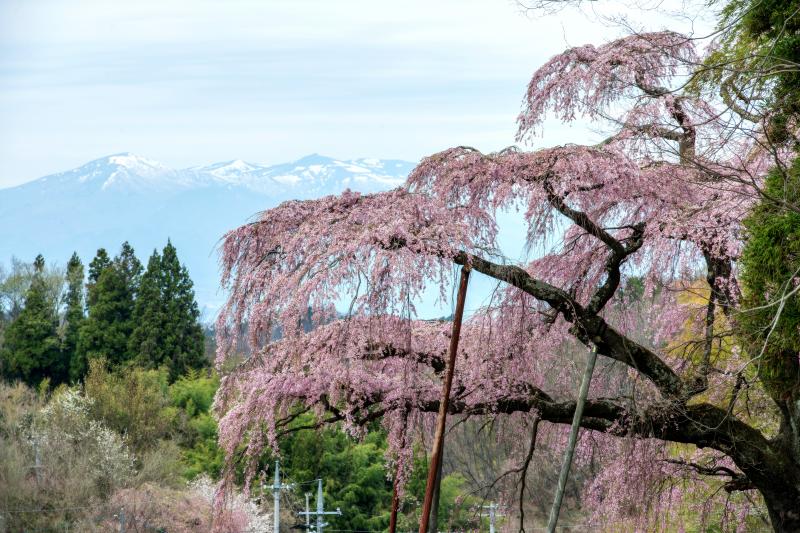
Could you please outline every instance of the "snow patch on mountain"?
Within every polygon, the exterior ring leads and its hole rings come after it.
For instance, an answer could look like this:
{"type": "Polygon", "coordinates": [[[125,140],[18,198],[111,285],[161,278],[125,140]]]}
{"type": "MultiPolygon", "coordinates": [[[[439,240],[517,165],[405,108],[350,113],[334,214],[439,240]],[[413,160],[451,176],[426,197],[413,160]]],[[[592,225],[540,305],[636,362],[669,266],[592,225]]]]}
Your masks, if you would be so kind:
{"type": "Polygon", "coordinates": [[[179,170],[134,153],[119,153],[94,160],[74,169],[50,175],[12,188],[0,189],[0,265],[5,264],[14,256],[30,261],[40,252],[46,259],[63,265],[75,250],[87,265],[100,246],[115,254],[123,241],[130,241],[143,261],[156,248],[162,248],[169,237],[175,244],[193,279],[200,307],[218,308],[221,298],[216,248],[225,233],[252,219],[258,212],[290,199],[305,199],[340,193],[347,188],[369,194],[401,186],[414,165],[410,162],[369,158],[342,160],[314,154],[284,164],[266,165],[237,159],[179,170]]]}

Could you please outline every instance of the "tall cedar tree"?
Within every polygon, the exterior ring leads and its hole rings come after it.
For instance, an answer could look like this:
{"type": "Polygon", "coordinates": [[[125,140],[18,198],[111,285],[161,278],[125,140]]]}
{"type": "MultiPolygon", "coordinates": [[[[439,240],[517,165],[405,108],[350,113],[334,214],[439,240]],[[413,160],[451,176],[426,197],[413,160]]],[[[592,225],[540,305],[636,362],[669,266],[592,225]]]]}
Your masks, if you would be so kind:
{"type": "Polygon", "coordinates": [[[3,373],[7,378],[20,379],[31,385],[37,384],[46,377],[57,383],[65,381],[67,369],[61,358],[60,343],[58,335],[58,321],[55,303],[49,294],[44,274],[44,259],[40,254],[34,261],[34,274],[25,298],[24,307],[17,318],[7,329],[0,357],[3,363],[3,373]]]}
{"type": "Polygon", "coordinates": [[[199,321],[199,310],[194,298],[193,284],[186,268],[180,264],[175,247],[168,241],[160,256],[156,250],[148,261],[148,267],[141,280],[140,289],[134,312],[135,327],[131,336],[129,350],[144,367],[167,366],[172,381],[191,368],[201,368],[207,363],[204,354],[204,337],[199,321]]]}
{"type": "MultiPolygon", "coordinates": [[[[99,248],[95,257],[89,264],[88,293],[89,298],[93,294],[92,289],[93,285],[97,282],[100,276],[101,272],[112,264],[111,260],[107,252],[104,248],[99,248]]],[[[87,300],[87,308],[91,304],[91,300],[87,300]]]]}
{"type": "Polygon", "coordinates": [[[142,263],[136,257],[133,247],[126,241],[122,245],[120,254],[115,259],[115,264],[122,274],[126,282],[130,289],[133,299],[135,299],[143,269],[142,263]]]}
{"type": "Polygon", "coordinates": [[[67,285],[67,291],[64,299],[65,309],[63,330],[62,349],[64,361],[69,363],[69,377],[72,382],[78,382],[83,375],[83,366],[76,354],[80,329],[85,318],[84,309],[84,267],[77,253],[73,253],[67,265],[66,279],[67,285]]]}
{"type": "Polygon", "coordinates": [[[87,289],[87,302],[88,316],[80,329],[73,374],[76,378],[85,374],[90,359],[103,357],[113,366],[118,366],[131,359],[128,344],[133,325],[132,321],[134,304],[142,269],[141,264],[135,256],[133,248],[125,241],[119,255],[110,262],[104,249],[100,249],[90,265],[87,289]]]}

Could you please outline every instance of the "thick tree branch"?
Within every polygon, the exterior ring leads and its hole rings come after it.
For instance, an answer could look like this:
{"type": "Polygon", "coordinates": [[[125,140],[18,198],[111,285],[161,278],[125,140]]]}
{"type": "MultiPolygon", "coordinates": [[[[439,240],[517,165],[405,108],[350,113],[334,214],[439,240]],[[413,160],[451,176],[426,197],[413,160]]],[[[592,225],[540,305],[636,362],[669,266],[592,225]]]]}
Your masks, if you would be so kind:
{"type": "MultiPolygon", "coordinates": [[[[639,408],[625,398],[594,398],[586,401],[581,427],[620,437],[651,438],[715,449],[731,457],[744,474],[732,476],[725,486],[726,490],[745,490],[770,482],[774,484],[782,482],[767,479],[771,472],[775,472],[776,445],[765,438],[759,431],[744,423],[727,410],[708,403],[691,404],[675,401],[656,403],[639,408]]],[[[541,389],[527,383],[516,388],[507,395],[488,402],[469,403],[457,393],[450,403],[448,413],[469,416],[495,416],[505,414],[536,412],[538,420],[559,424],[571,424],[576,405],[574,400],[557,401],[541,389]]],[[[377,392],[365,398],[359,398],[357,411],[349,411],[331,403],[326,395],[313,398],[295,398],[298,402],[307,404],[311,401],[323,405],[330,415],[309,425],[290,427],[285,424],[277,424],[283,428],[281,435],[302,429],[314,429],[348,419],[358,425],[365,425],[391,412],[415,410],[425,413],[437,413],[439,408],[439,399],[425,399],[415,395],[386,402],[384,393],[377,392]]],[[[437,358],[383,349],[387,357],[411,357],[434,366],[437,358]]],[[[706,475],[720,475],[721,469],[710,472],[697,471],[706,475]]]]}
{"type": "Polygon", "coordinates": [[[554,191],[547,177],[543,181],[543,187],[547,195],[548,202],[562,214],[570,219],[587,232],[600,240],[605,244],[614,252],[621,255],[625,255],[625,248],[620,242],[604,229],[595,223],[589,216],[582,212],[572,209],[564,202],[563,198],[557,195],[554,191]]]}
{"type": "Polygon", "coordinates": [[[616,249],[612,249],[612,252],[606,262],[605,268],[606,272],[606,280],[596,291],[591,298],[586,311],[593,313],[598,313],[613,296],[617,289],[621,280],[621,274],[620,269],[625,260],[631,255],[640,249],[644,242],[643,238],[645,225],[641,223],[632,227],[632,235],[627,239],[627,243],[623,247],[623,253],[619,253],[616,249]]]}
{"type": "Polygon", "coordinates": [[[586,310],[592,313],[598,313],[612,297],[619,285],[621,277],[620,269],[623,262],[632,254],[639,250],[643,244],[644,223],[631,226],[632,234],[623,241],[616,238],[604,228],[593,221],[586,213],[573,209],[566,204],[565,198],[556,194],[548,178],[546,176],[543,180],[543,187],[547,195],[548,201],[554,208],[588,233],[603,242],[610,249],[610,255],[605,263],[606,280],[597,290],[590,300],[586,310]]]}
{"type": "Polygon", "coordinates": [[[746,476],[727,467],[715,465],[713,466],[704,466],[693,462],[689,462],[677,459],[665,459],[665,462],[688,468],[704,476],[719,477],[725,477],[729,478],[723,485],[724,489],[728,492],[751,490],[756,488],[751,481],[746,476]]]}
{"type": "Polygon", "coordinates": [[[562,313],[566,320],[574,325],[571,331],[574,336],[586,344],[590,342],[596,344],[599,354],[620,361],[633,368],[653,382],[665,397],[673,399],[682,399],[687,397],[688,388],[682,379],[655,353],[623,335],[608,324],[602,317],[585,309],[566,292],[545,282],[534,278],[518,266],[497,264],[472,254],[460,253],[453,259],[456,264],[470,264],[477,271],[516,287],[535,298],[548,304],[562,313]]]}
{"type": "MultiPolygon", "coordinates": [[[[768,480],[769,472],[773,471],[776,456],[773,444],[758,431],[721,408],[707,403],[680,405],[673,403],[652,404],[643,408],[636,408],[625,398],[596,398],[587,400],[580,427],[620,437],[651,438],[715,449],[731,457],[750,482],[756,485],[767,482],[779,484],[781,480],[768,480]]],[[[449,413],[470,416],[495,416],[502,414],[536,412],[541,420],[558,424],[571,424],[576,401],[555,401],[545,392],[528,384],[521,392],[486,403],[469,404],[462,398],[454,398],[449,404],[449,413]]],[[[363,425],[382,417],[391,411],[415,409],[427,413],[437,413],[439,408],[439,399],[424,400],[398,399],[386,405],[381,395],[376,394],[367,399],[358,413],[348,413],[330,404],[327,397],[317,398],[331,415],[311,425],[284,429],[281,434],[303,429],[317,428],[347,419],[363,425]]],[[[745,490],[745,479],[731,479],[731,489],[745,490]]]]}
{"type": "Polygon", "coordinates": [[[733,75],[720,84],[720,95],[726,106],[744,119],[754,123],[758,123],[764,118],[760,115],[749,111],[737,102],[737,99],[741,101],[746,105],[750,104],[747,98],[735,85],[733,79],[733,75]]]}

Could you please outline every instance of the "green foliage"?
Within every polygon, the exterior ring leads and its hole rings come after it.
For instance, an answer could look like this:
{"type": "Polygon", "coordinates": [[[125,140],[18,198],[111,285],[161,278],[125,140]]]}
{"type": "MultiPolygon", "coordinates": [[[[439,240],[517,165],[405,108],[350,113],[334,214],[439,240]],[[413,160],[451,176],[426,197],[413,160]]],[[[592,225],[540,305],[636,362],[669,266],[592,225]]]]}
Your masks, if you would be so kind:
{"type": "Polygon", "coordinates": [[[127,359],[127,339],[131,329],[131,316],[132,298],[124,278],[118,270],[111,266],[102,271],[96,283],[89,287],[88,296],[88,315],[80,330],[77,346],[78,360],[75,365],[77,375],[83,374],[90,359],[97,358],[107,358],[112,364],[119,365],[127,359]]]}
{"type": "Polygon", "coordinates": [[[111,260],[107,252],[104,248],[99,248],[95,257],[90,263],[89,268],[89,293],[92,294],[91,288],[98,280],[101,274],[104,270],[112,265],[111,260]]]}
{"type": "Polygon", "coordinates": [[[219,377],[214,373],[206,374],[198,371],[190,370],[187,374],[181,377],[170,386],[169,393],[173,405],[184,409],[191,417],[198,413],[208,413],[211,409],[216,391],[219,386],[219,377]]]}
{"type": "MultiPolygon", "coordinates": [[[[388,526],[392,487],[384,469],[386,444],[385,436],[379,432],[371,432],[360,442],[355,442],[342,432],[334,430],[311,431],[303,430],[289,436],[280,443],[285,471],[292,480],[306,481],[320,477],[325,480],[324,487],[326,506],[333,508],[340,507],[343,513],[342,517],[331,517],[328,521],[338,529],[363,530],[385,530],[388,526]]],[[[313,492],[316,486],[308,485],[303,490],[313,492]]]]}
{"type": "Polygon", "coordinates": [[[102,360],[92,360],[84,385],[87,397],[92,399],[91,415],[124,436],[127,443],[140,459],[137,463],[143,471],[148,469],[158,474],[139,473],[143,481],[150,481],[163,476],[163,471],[173,472],[172,479],[192,479],[204,473],[216,478],[221,472],[224,457],[217,444],[217,423],[211,412],[214,395],[219,385],[218,375],[193,371],[169,385],[167,369],[147,369],[129,367],[110,372],[102,360]]]}
{"type": "Polygon", "coordinates": [[[58,319],[55,309],[55,305],[45,279],[44,268],[44,260],[41,255],[36,258],[33,277],[25,295],[24,307],[4,333],[4,340],[0,355],[3,367],[3,373],[7,378],[20,379],[29,384],[36,384],[46,377],[52,377],[53,382],[60,383],[66,379],[67,366],[61,357],[60,342],[57,332],[58,326],[58,319]]]}
{"type": "MultiPolygon", "coordinates": [[[[438,530],[479,530],[488,528],[485,519],[480,519],[477,511],[482,503],[480,499],[468,493],[464,476],[457,472],[444,475],[441,481],[438,512],[438,530]]],[[[398,519],[398,530],[414,530],[418,529],[421,512],[421,507],[426,487],[427,475],[429,464],[427,456],[421,448],[415,448],[412,473],[407,483],[405,493],[400,509],[401,513],[398,519]]]]}
{"type": "Polygon", "coordinates": [[[0,310],[2,314],[0,316],[0,322],[5,325],[13,321],[19,314],[24,306],[25,295],[32,279],[32,269],[26,268],[29,266],[16,258],[12,258],[10,271],[6,271],[4,268],[0,267],[0,310]]]}
{"type": "Polygon", "coordinates": [[[199,311],[194,298],[193,285],[186,268],[180,264],[175,247],[169,241],[160,256],[156,250],[148,261],[148,267],[141,279],[141,284],[133,315],[136,326],[132,332],[129,343],[129,349],[140,365],[148,367],[167,366],[172,381],[189,370],[201,368],[207,364],[204,352],[205,339],[199,321],[199,311]]]}
{"type": "Polygon", "coordinates": [[[182,454],[186,468],[185,477],[190,480],[203,472],[215,478],[220,475],[225,457],[217,444],[217,423],[211,412],[214,395],[219,385],[219,379],[215,372],[207,375],[191,370],[187,375],[180,378],[170,386],[169,393],[172,405],[179,410],[177,437],[182,449],[182,454]]]}
{"type": "Polygon", "coordinates": [[[120,254],[114,260],[114,265],[121,273],[135,299],[143,269],[143,266],[136,256],[133,247],[126,241],[122,244],[120,254]]]}
{"type": "Polygon", "coordinates": [[[26,295],[33,279],[37,275],[42,277],[47,288],[48,299],[55,305],[60,299],[64,278],[64,272],[59,268],[52,265],[46,265],[44,271],[38,274],[33,263],[26,263],[12,256],[10,268],[8,272],[0,266],[0,323],[10,323],[18,317],[24,307],[24,303],[26,295]]]}
{"type": "Polygon", "coordinates": [[[789,133],[786,129],[790,118],[800,116],[800,69],[798,65],[800,61],[800,0],[760,0],[747,3],[741,22],[741,40],[747,39],[760,46],[761,55],[768,57],[770,66],[784,65],[784,68],[777,69],[777,83],[774,90],[772,104],[776,115],[772,121],[777,126],[776,133],[784,134],[789,133]]]}
{"type": "Polygon", "coordinates": [[[134,452],[138,453],[155,448],[161,439],[171,436],[179,413],[170,400],[166,371],[132,368],[117,372],[109,372],[102,359],[90,360],[90,368],[85,381],[86,396],[93,400],[91,411],[93,417],[101,421],[110,428],[125,436],[126,441],[134,452]]]}
{"type": "Polygon", "coordinates": [[[710,55],[706,62],[706,67],[699,74],[699,79],[706,83],[721,87],[724,98],[743,107],[751,97],[742,91],[746,88],[763,93],[770,112],[770,140],[781,143],[792,140],[791,125],[800,115],[800,56],[800,0],[729,0],[723,7],[719,27],[721,36],[719,48],[710,55]]]}
{"type": "MultiPolygon", "coordinates": [[[[297,429],[280,440],[281,463],[284,474],[290,482],[312,482],[301,485],[294,498],[297,508],[303,504],[303,492],[315,492],[316,486],[312,481],[321,477],[324,481],[325,506],[329,508],[341,508],[342,516],[327,517],[328,522],[337,529],[378,531],[387,529],[391,512],[392,482],[386,467],[387,440],[384,431],[377,427],[370,429],[362,439],[356,440],[336,428],[317,430],[300,428],[312,426],[314,418],[309,414],[302,414],[293,421],[292,426],[297,429]]],[[[449,523],[453,529],[473,528],[476,524],[474,509],[479,502],[474,498],[464,496],[465,479],[456,473],[443,477],[439,510],[439,524],[442,528],[449,523]]],[[[423,498],[427,474],[427,460],[424,453],[415,453],[413,473],[407,484],[400,511],[399,529],[416,529],[419,521],[419,505],[423,498]]],[[[274,457],[265,457],[262,464],[268,472],[272,472],[274,457]]],[[[271,477],[267,476],[266,482],[271,482],[271,477]]]]}
{"type": "Polygon", "coordinates": [[[80,327],[82,326],[85,317],[84,312],[84,268],[78,254],[74,252],[67,265],[66,279],[67,291],[64,300],[65,309],[62,327],[63,331],[63,336],[61,348],[65,361],[70,361],[69,378],[74,382],[78,381],[82,376],[79,360],[76,355],[80,327]]]}
{"type": "Polygon", "coordinates": [[[447,523],[447,530],[463,530],[476,529],[479,524],[478,513],[481,503],[480,499],[472,495],[468,495],[466,490],[467,480],[462,474],[455,472],[444,477],[441,481],[439,515],[445,520],[440,520],[439,527],[447,523]]]}
{"type": "Polygon", "coordinates": [[[194,298],[193,285],[185,267],[180,264],[174,246],[168,242],[161,255],[155,252],[145,273],[130,244],[125,242],[113,261],[102,247],[89,265],[85,296],[83,286],[84,268],[76,253],[69,260],[65,274],[59,269],[45,269],[43,259],[37,258],[38,266],[13,260],[11,273],[0,270],[0,359],[5,379],[22,379],[32,384],[48,377],[54,385],[70,380],[76,384],[84,378],[93,359],[104,359],[111,368],[118,368],[135,363],[150,369],[166,367],[171,382],[191,369],[204,368],[208,362],[205,352],[206,339],[199,321],[199,310],[194,298]]]}
{"type": "Polygon", "coordinates": [[[104,249],[100,249],[89,267],[89,282],[87,286],[87,299],[88,315],[80,328],[72,372],[73,380],[83,376],[88,369],[88,361],[97,358],[104,358],[113,366],[121,365],[130,359],[128,348],[128,340],[133,328],[132,321],[135,295],[138,288],[141,265],[133,254],[133,250],[127,242],[123,245],[119,256],[110,262],[104,249]]]}
{"type": "MultiPolygon", "coordinates": [[[[761,378],[773,398],[780,398],[798,384],[798,367],[797,358],[800,351],[800,298],[795,290],[800,279],[800,213],[781,207],[776,201],[762,201],[744,221],[747,237],[741,260],[744,310],[737,320],[745,345],[754,356],[759,355],[763,348],[763,360],[759,366],[761,378]]],[[[765,195],[796,205],[800,204],[800,160],[796,160],[788,173],[771,172],[765,184],[765,195]]]]}

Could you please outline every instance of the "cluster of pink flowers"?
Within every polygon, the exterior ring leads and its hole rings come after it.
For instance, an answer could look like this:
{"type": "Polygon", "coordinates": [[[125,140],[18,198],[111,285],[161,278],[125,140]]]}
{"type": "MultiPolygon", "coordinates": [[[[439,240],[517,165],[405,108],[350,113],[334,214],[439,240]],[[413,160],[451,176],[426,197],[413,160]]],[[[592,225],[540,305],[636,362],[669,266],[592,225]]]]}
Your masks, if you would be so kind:
{"type": "Polygon", "coordinates": [[[223,246],[223,285],[230,290],[230,297],[218,321],[218,338],[222,358],[230,347],[230,327],[247,322],[252,346],[258,346],[272,335],[274,327],[281,327],[285,336],[301,332],[304,318],[323,324],[331,319],[331,305],[345,298],[351,300],[354,313],[413,312],[408,306],[432,280],[444,287],[450,272],[450,259],[462,249],[473,249],[493,239],[493,221],[483,213],[455,214],[444,204],[425,196],[399,189],[367,196],[349,192],[316,200],[287,202],[262,214],[259,219],[226,235],[223,246]]]}
{"type": "Polygon", "coordinates": [[[572,48],[552,58],[535,72],[528,86],[524,108],[518,119],[520,140],[532,133],[541,122],[547,111],[553,111],[563,121],[573,121],[579,113],[594,118],[602,117],[609,105],[624,98],[640,96],[643,87],[649,90],[667,90],[675,76],[687,70],[698,61],[691,38],[677,33],[666,31],[632,35],[598,47],[588,45],[572,48]]]}

